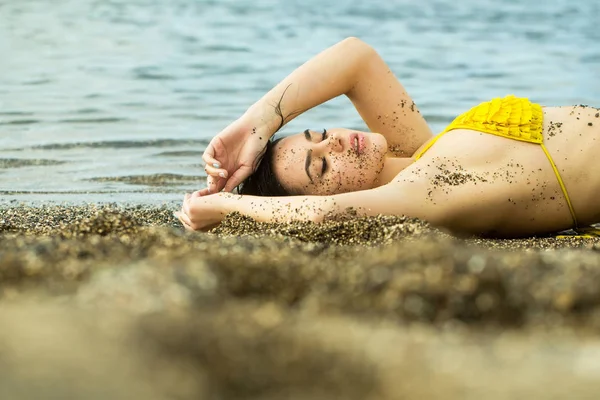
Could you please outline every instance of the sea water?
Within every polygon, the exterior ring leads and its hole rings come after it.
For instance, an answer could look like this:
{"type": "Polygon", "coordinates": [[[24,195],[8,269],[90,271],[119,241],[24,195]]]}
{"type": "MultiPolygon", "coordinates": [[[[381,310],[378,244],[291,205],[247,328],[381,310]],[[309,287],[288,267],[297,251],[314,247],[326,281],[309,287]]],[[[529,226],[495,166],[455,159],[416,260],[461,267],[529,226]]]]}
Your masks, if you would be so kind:
{"type": "MultiPolygon", "coordinates": [[[[350,35],[358,37],[375,47],[408,90],[434,131],[440,131],[454,116],[483,100],[512,93],[546,105],[600,104],[600,3],[596,1],[548,0],[543,5],[527,0],[494,1],[488,0],[432,0],[417,2],[407,0],[322,2],[315,0],[56,0],[0,1],[0,203],[23,202],[120,202],[154,204],[179,202],[185,193],[206,185],[201,155],[210,139],[290,72],[312,56],[350,35]]],[[[295,119],[282,130],[286,133],[337,126],[367,129],[347,98],[338,98],[295,119]]]]}

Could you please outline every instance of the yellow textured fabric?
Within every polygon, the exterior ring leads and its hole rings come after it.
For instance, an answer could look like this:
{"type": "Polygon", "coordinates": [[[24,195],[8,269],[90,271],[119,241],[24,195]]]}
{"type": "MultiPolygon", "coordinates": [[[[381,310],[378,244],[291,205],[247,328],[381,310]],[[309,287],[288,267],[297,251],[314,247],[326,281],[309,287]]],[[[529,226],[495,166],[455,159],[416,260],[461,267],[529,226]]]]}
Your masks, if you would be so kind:
{"type": "Polygon", "coordinates": [[[565,185],[557,168],[552,158],[547,149],[543,143],[539,144],[547,157],[556,176],[559,184],[564,195],[567,203],[574,223],[574,227],[577,228],[578,227],[578,223],[575,212],[573,207],[565,185]]]}
{"type": "Polygon", "coordinates": [[[481,103],[481,104],[472,108],[455,119],[442,133],[455,129],[467,129],[479,131],[518,140],[534,143],[543,143],[543,112],[541,106],[538,104],[530,102],[527,98],[518,98],[513,95],[510,95],[503,98],[496,98],[488,102],[481,103]]]}
{"type": "Polygon", "coordinates": [[[553,160],[543,143],[543,112],[540,105],[531,102],[526,98],[518,98],[513,95],[509,95],[503,98],[495,98],[490,101],[479,104],[456,118],[439,134],[435,137],[419,152],[415,156],[416,161],[434,145],[439,138],[449,131],[457,129],[465,129],[483,132],[512,139],[541,145],[542,149],[547,157],[556,176],[569,208],[575,227],[577,227],[577,218],[565,185],[553,160]]]}
{"type": "Polygon", "coordinates": [[[509,95],[503,98],[495,98],[488,102],[481,103],[455,118],[443,131],[434,138],[414,157],[416,161],[444,134],[455,129],[468,129],[528,142],[540,144],[543,142],[543,112],[540,105],[531,102],[526,98],[518,98],[513,95],[509,95]]]}

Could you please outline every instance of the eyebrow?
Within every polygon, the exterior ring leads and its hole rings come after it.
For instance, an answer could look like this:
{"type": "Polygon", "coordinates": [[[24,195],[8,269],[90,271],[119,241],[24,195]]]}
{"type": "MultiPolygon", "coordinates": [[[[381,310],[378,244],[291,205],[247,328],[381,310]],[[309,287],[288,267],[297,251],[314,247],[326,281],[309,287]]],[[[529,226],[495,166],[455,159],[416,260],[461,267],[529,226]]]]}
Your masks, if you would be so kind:
{"type": "MultiPolygon", "coordinates": [[[[307,154],[305,164],[305,170],[308,177],[311,183],[313,183],[313,179],[310,174],[309,169],[311,162],[312,150],[308,149],[310,150],[307,150],[307,154]]],[[[304,135],[307,141],[312,142],[312,138],[310,134],[309,129],[304,130],[304,135]]]]}
{"type": "Polygon", "coordinates": [[[310,136],[310,131],[311,130],[307,129],[304,131],[304,135],[307,141],[312,141],[311,134],[310,136]]]}

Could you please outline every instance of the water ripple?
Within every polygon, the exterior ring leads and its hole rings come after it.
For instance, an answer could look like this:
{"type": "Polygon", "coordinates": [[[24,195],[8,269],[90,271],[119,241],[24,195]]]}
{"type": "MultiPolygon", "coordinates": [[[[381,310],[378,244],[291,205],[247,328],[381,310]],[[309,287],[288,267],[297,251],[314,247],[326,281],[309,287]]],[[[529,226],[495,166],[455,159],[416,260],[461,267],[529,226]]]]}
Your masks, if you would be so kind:
{"type": "Polygon", "coordinates": [[[0,158],[0,169],[17,168],[21,167],[38,166],[52,166],[64,164],[66,162],[57,160],[47,159],[29,159],[7,158],[0,158]]]}
{"type": "Polygon", "coordinates": [[[33,112],[17,111],[0,111],[0,116],[31,116],[35,114],[33,112]]]}
{"type": "Polygon", "coordinates": [[[160,157],[196,157],[201,158],[203,154],[203,151],[194,151],[188,150],[186,151],[167,151],[158,153],[153,155],[153,156],[160,157]]]}
{"type": "Polygon", "coordinates": [[[176,78],[174,75],[168,74],[160,71],[160,68],[154,67],[138,67],[133,70],[134,79],[145,80],[175,80],[176,78]]]}
{"type": "Polygon", "coordinates": [[[107,117],[103,118],[70,118],[58,120],[57,122],[62,123],[70,123],[74,124],[83,123],[113,123],[127,121],[127,118],[111,117],[107,117]]]}
{"type": "Polygon", "coordinates": [[[193,176],[176,174],[162,173],[160,174],[138,175],[107,177],[98,177],[87,179],[87,181],[94,182],[117,182],[135,185],[162,186],[173,186],[191,182],[198,183],[204,180],[207,176],[193,176]]]}
{"type": "Polygon", "coordinates": [[[41,121],[37,119],[24,119],[22,120],[14,120],[4,121],[0,121],[0,125],[28,125],[40,123],[41,121]]]}
{"type": "Polygon", "coordinates": [[[53,143],[41,145],[36,145],[23,148],[8,149],[11,151],[20,151],[28,149],[58,150],[81,149],[85,148],[96,149],[115,149],[138,148],[165,147],[188,146],[198,146],[205,147],[209,144],[209,139],[200,139],[196,140],[192,139],[158,139],[154,140],[134,140],[112,141],[86,142],[64,143],[53,143]]]}

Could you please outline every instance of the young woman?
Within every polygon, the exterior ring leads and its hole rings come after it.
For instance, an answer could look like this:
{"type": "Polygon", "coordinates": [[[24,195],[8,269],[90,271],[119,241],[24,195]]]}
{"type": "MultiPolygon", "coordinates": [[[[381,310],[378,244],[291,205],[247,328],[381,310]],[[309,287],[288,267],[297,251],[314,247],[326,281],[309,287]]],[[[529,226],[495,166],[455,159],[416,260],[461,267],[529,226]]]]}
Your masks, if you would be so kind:
{"type": "Polygon", "coordinates": [[[322,52],[293,72],[212,140],[203,157],[209,179],[208,187],[185,197],[180,219],[187,229],[205,230],[217,225],[227,213],[236,211],[262,221],[322,220],[351,210],[358,215],[405,215],[419,218],[457,233],[504,237],[513,237],[554,232],[600,222],[600,174],[595,172],[596,159],[600,153],[600,110],[588,106],[543,107],[526,99],[509,96],[483,103],[460,116],[435,138],[415,104],[385,63],[371,47],[356,38],[349,38],[322,52]],[[286,123],[307,110],[342,94],[350,99],[371,132],[360,132],[339,128],[306,131],[275,141],[270,138],[286,123]],[[227,193],[241,184],[240,194],[227,193]]]}

